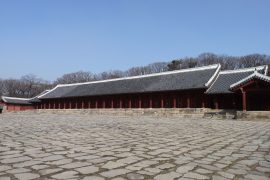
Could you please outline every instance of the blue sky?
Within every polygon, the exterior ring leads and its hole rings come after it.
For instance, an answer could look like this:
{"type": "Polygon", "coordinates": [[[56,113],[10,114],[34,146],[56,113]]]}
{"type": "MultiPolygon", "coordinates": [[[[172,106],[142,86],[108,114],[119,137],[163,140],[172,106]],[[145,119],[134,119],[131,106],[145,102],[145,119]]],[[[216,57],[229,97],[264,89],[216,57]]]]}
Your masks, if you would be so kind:
{"type": "Polygon", "coordinates": [[[117,69],[124,70],[134,66],[138,66],[160,61],[169,61],[176,58],[191,56],[196,56],[204,52],[211,52],[219,54],[240,55],[255,53],[270,54],[270,0],[264,0],[161,0],[22,0],[0,0],[0,78],[17,78],[25,74],[35,74],[40,77],[52,81],[63,74],[80,70],[98,72],[117,69]]]}

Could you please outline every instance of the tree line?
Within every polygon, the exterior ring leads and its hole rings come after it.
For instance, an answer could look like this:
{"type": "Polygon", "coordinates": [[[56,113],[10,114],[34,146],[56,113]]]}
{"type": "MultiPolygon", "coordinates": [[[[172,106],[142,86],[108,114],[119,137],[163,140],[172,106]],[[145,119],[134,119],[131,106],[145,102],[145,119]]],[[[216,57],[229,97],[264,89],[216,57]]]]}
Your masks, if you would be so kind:
{"type": "Polygon", "coordinates": [[[33,97],[39,94],[45,90],[50,89],[58,84],[64,84],[86,82],[109,79],[149,74],[168,71],[197,67],[214,64],[220,63],[223,70],[231,70],[235,69],[252,67],[262,65],[270,65],[270,56],[262,54],[253,54],[242,56],[237,56],[219,55],[211,53],[203,53],[196,57],[187,57],[173,60],[169,62],[158,62],[150,64],[145,66],[133,67],[125,71],[115,70],[107,71],[100,73],[95,74],[89,71],[81,71],[65,74],[57,79],[53,82],[50,82],[37,77],[36,75],[25,75],[18,79],[0,79],[0,95],[10,96],[15,97],[23,97],[28,98],[33,97]]]}

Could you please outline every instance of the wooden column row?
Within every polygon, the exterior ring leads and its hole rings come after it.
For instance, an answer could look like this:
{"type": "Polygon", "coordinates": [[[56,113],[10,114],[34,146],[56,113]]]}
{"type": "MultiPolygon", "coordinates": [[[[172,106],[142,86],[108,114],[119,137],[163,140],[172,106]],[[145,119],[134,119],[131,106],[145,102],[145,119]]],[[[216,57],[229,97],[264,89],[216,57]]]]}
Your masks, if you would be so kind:
{"type": "MultiPolygon", "coordinates": [[[[178,94],[162,94],[158,95],[158,94],[141,95],[127,96],[129,95],[117,96],[98,97],[74,98],[64,99],[50,100],[46,102],[42,102],[37,108],[44,109],[75,109],[96,108],[164,108],[169,106],[169,108],[181,108],[202,107],[202,108],[206,107],[206,104],[204,96],[198,96],[199,101],[194,104],[193,99],[197,97],[195,97],[191,94],[178,94]],[[177,103],[179,98],[179,104],[177,103]],[[200,102],[200,104],[197,103],[200,102]]],[[[218,104],[215,104],[215,107],[218,108],[218,104]]]]}

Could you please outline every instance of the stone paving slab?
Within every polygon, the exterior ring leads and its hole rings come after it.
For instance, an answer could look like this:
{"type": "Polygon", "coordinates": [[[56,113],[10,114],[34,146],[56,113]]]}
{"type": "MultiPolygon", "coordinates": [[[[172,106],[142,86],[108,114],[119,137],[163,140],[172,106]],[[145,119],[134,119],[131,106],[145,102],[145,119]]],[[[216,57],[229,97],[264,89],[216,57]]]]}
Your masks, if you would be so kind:
{"type": "Polygon", "coordinates": [[[265,180],[270,179],[270,122],[197,119],[185,118],[137,117],[125,117],[93,115],[37,114],[21,114],[0,114],[0,180],[29,179],[71,179],[100,180],[113,179],[117,180],[152,179],[162,180],[179,179],[248,179],[253,180],[261,179],[265,180]]]}

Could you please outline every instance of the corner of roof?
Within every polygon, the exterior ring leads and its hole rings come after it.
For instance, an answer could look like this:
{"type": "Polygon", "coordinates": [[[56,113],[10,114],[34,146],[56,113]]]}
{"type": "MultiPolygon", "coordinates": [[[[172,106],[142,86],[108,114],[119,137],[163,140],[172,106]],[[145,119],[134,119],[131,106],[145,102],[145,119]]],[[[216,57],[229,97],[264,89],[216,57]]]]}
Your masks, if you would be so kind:
{"type": "Polygon", "coordinates": [[[258,78],[266,80],[270,82],[270,77],[267,76],[258,72],[259,71],[255,70],[254,73],[251,74],[245,78],[244,78],[241,80],[235,83],[230,85],[230,90],[231,90],[240,85],[246,81],[251,79],[254,78],[258,78]]]}
{"type": "Polygon", "coordinates": [[[29,98],[24,98],[14,97],[2,96],[2,99],[6,101],[6,99],[12,99],[23,100],[27,101],[31,99],[29,98]]]}
{"type": "Polygon", "coordinates": [[[44,96],[46,95],[57,88],[60,87],[59,85],[61,84],[57,85],[53,88],[49,90],[44,90],[46,91],[48,91],[38,96],[35,96],[39,99],[44,96]]]}
{"type": "Polygon", "coordinates": [[[0,96],[0,100],[3,100],[1,101],[6,102],[5,97],[6,96],[0,96]]]}

